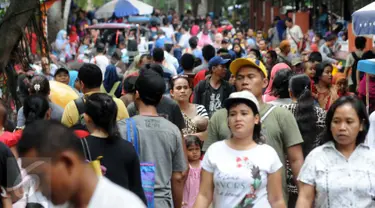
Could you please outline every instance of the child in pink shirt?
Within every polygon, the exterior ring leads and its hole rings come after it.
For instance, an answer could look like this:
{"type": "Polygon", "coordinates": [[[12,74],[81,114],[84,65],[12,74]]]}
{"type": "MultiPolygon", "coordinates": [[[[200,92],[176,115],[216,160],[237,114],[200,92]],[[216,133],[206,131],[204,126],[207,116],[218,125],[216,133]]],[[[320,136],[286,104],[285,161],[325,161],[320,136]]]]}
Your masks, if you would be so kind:
{"type": "Polygon", "coordinates": [[[190,168],[188,177],[185,184],[183,194],[183,200],[182,207],[185,208],[192,208],[195,202],[199,192],[200,183],[201,165],[201,160],[200,162],[201,154],[201,150],[202,144],[200,140],[197,136],[191,135],[189,135],[185,137],[185,142],[187,150],[187,154],[190,168]]]}

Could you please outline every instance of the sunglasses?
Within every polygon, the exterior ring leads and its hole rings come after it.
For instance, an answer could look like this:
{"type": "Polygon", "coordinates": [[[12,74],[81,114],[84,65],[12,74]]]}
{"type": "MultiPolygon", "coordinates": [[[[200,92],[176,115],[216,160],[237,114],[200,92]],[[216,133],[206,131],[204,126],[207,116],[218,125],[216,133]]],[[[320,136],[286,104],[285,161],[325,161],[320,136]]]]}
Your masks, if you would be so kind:
{"type": "Polygon", "coordinates": [[[182,74],[180,75],[176,75],[172,77],[172,79],[173,81],[179,78],[186,78],[187,80],[188,76],[189,75],[182,74]]]}

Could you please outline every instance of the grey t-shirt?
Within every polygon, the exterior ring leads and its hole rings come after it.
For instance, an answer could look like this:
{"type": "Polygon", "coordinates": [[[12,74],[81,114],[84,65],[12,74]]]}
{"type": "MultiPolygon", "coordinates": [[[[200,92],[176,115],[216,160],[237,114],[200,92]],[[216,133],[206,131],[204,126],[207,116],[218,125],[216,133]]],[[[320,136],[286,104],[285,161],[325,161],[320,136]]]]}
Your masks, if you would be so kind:
{"type": "MultiPolygon", "coordinates": [[[[163,97],[157,107],[157,113],[161,116],[172,122],[174,124],[181,130],[185,128],[184,118],[178,105],[174,100],[168,97],[164,96],[163,97]]],[[[134,102],[128,105],[127,109],[130,117],[132,117],[138,114],[135,104],[134,105],[134,102]]]]}
{"type": "MultiPolygon", "coordinates": [[[[64,109],[58,105],[51,102],[49,102],[49,105],[51,109],[51,120],[54,120],[61,121],[64,109]]],[[[18,112],[17,121],[17,127],[23,127],[25,124],[26,119],[24,115],[23,108],[24,107],[21,107],[18,112]]]]}
{"type": "MultiPolygon", "coordinates": [[[[175,125],[163,117],[139,116],[132,117],[136,123],[138,134],[140,154],[140,162],[153,162],[156,168],[155,173],[156,173],[155,180],[155,208],[165,208],[172,207],[172,201],[171,182],[172,172],[181,172],[186,170],[187,166],[184,155],[181,133],[175,125]]],[[[127,138],[126,135],[122,135],[123,138],[127,138]]],[[[126,122],[126,119],[119,122],[126,122]]]]}

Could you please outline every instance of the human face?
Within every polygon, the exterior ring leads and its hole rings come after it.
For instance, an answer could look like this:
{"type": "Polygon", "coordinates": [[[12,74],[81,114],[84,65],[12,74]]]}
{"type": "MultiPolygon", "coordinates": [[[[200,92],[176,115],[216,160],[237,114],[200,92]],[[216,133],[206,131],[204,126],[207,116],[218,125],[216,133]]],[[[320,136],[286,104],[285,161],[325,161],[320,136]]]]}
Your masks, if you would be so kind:
{"type": "Polygon", "coordinates": [[[76,192],[79,175],[81,171],[78,166],[82,163],[76,154],[70,151],[64,151],[60,153],[52,159],[41,158],[35,149],[32,149],[25,154],[22,161],[22,165],[25,170],[27,170],[28,175],[36,177],[38,182],[35,188],[42,192],[42,194],[50,200],[56,205],[60,205],[70,201],[75,197],[73,197],[76,192]]]}
{"type": "Polygon", "coordinates": [[[261,40],[259,43],[259,49],[262,50],[266,50],[266,44],[264,40],[261,40]]]}
{"type": "Polygon", "coordinates": [[[336,84],[338,88],[338,91],[342,92],[346,92],[348,87],[348,83],[346,79],[340,79],[336,84]]]}
{"type": "Polygon", "coordinates": [[[55,81],[63,83],[67,85],[69,84],[70,79],[69,74],[68,74],[64,72],[60,73],[58,73],[55,77],[55,81]]]}
{"type": "Polygon", "coordinates": [[[229,44],[227,43],[222,43],[221,46],[222,44],[222,48],[227,49],[229,44]]]}
{"type": "Polygon", "coordinates": [[[293,25],[291,22],[287,21],[285,23],[288,28],[291,28],[293,25]]]}
{"type": "Polygon", "coordinates": [[[226,75],[226,66],[224,65],[217,65],[219,66],[214,66],[212,70],[213,71],[213,75],[214,74],[221,78],[222,80],[226,75]]]}
{"type": "Polygon", "coordinates": [[[356,111],[351,104],[345,104],[337,108],[331,121],[331,127],[330,129],[333,137],[337,144],[344,146],[351,145],[355,145],[357,137],[359,132],[363,130],[363,123],[358,116],[357,112],[356,111]]]}
{"type": "Polygon", "coordinates": [[[228,119],[228,124],[231,131],[234,137],[239,138],[245,138],[253,134],[255,124],[259,124],[259,115],[254,115],[254,113],[250,107],[247,105],[242,103],[237,105],[232,106],[229,110],[228,119]]]}
{"type": "Polygon", "coordinates": [[[328,67],[325,67],[323,72],[320,78],[320,79],[324,84],[329,85],[331,84],[332,80],[332,67],[330,66],[326,66],[328,67]]]}
{"type": "Polygon", "coordinates": [[[190,97],[192,93],[192,90],[189,85],[188,81],[184,78],[178,78],[174,80],[174,86],[170,93],[171,93],[172,97],[178,102],[189,102],[190,97]]]}
{"type": "Polygon", "coordinates": [[[191,144],[187,149],[187,152],[188,160],[191,162],[199,160],[201,156],[201,150],[200,146],[195,144],[191,144]]]}
{"type": "Polygon", "coordinates": [[[236,45],[235,45],[233,49],[236,53],[239,53],[241,50],[240,46],[236,45]]]}
{"type": "Polygon", "coordinates": [[[237,39],[238,37],[241,41],[243,37],[243,36],[241,32],[238,32],[237,35],[237,39]]]}
{"type": "Polygon", "coordinates": [[[251,92],[255,95],[255,97],[259,98],[262,96],[262,92],[263,88],[267,87],[268,83],[268,79],[262,76],[262,72],[258,69],[250,66],[246,66],[239,69],[236,76],[235,84],[237,91],[240,91],[247,90],[251,92]]]}
{"type": "Polygon", "coordinates": [[[247,34],[249,37],[253,37],[254,33],[255,32],[251,29],[250,28],[247,32],[247,34]]]}
{"type": "Polygon", "coordinates": [[[311,62],[307,62],[306,64],[305,62],[305,74],[311,78],[312,79],[313,79],[316,73],[316,71],[314,67],[313,69],[313,64],[311,62]]]}

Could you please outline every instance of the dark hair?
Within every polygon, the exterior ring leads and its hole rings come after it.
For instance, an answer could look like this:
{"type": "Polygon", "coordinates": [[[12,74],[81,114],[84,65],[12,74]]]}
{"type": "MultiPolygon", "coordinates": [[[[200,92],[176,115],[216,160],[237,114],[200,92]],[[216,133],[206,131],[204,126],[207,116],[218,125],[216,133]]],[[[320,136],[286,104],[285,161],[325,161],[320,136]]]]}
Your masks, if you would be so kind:
{"type": "Polygon", "coordinates": [[[96,47],[96,52],[99,53],[104,53],[105,49],[105,45],[103,43],[99,42],[96,47]]]}
{"type": "Polygon", "coordinates": [[[277,62],[277,53],[273,50],[269,50],[271,51],[267,51],[267,54],[270,54],[271,58],[274,63],[277,62]]]}
{"type": "Polygon", "coordinates": [[[217,54],[226,54],[224,53],[228,54],[229,52],[229,50],[224,48],[221,48],[217,50],[217,54]]]}
{"type": "Polygon", "coordinates": [[[27,97],[26,96],[23,107],[23,112],[26,119],[25,124],[27,125],[37,120],[41,120],[45,119],[45,116],[47,112],[50,108],[48,101],[45,96],[37,95],[31,95],[27,97]]]}
{"type": "Polygon", "coordinates": [[[257,49],[253,48],[249,51],[252,52],[254,52],[256,54],[256,58],[257,60],[261,60],[261,54],[259,50],[257,49]]]}
{"type": "Polygon", "coordinates": [[[333,41],[337,39],[337,36],[335,34],[331,34],[326,37],[326,41],[333,41]]]}
{"type": "Polygon", "coordinates": [[[38,94],[44,96],[48,96],[50,92],[50,85],[48,80],[45,76],[41,75],[35,75],[31,80],[30,86],[29,90],[31,94],[38,94]]]}
{"type": "Polygon", "coordinates": [[[314,147],[317,136],[317,129],[316,122],[318,118],[315,109],[314,103],[314,99],[311,92],[311,84],[310,79],[307,75],[303,74],[299,74],[292,77],[289,82],[289,88],[294,97],[297,98],[297,102],[296,107],[294,113],[299,129],[304,141],[303,146],[302,144],[304,157],[306,157],[308,154],[314,147]]]}
{"type": "Polygon", "coordinates": [[[211,45],[205,45],[202,49],[202,53],[205,60],[208,61],[212,59],[216,54],[216,52],[215,48],[211,45]]]}
{"type": "Polygon", "coordinates": [[[60,68],[58,69],[57,69],[54,75],[54,78],[56,78],[56,76],[62,73],[67,74],[69,77],[69,71],[65,68],[60,68]]]}
{"type": "Polygon", "coordinates": [[[287,22],[293,23],[293,22],[292,18],[288,17],[288,19],[287,17],[285,21],[289,21],[287,22]]]}
{"type": "Polygon", "coordinates": [[[320,62],[318,63],[322,62],[323,59],[321,53],[319,52],[312,52],[309,56],[309,61],[314,62],[312,63],[316,62],[320,62]]]}
{"type": "Polygon", "coordinates": [[[191,81],[187,75],[177,75],[177,76],[172,79],[171,78],[170,85],[172,91],[173,89],[175,85],[176,84],[174,84],[176,80],[182,78],[180,79],[185,79],[187,81],[190,88],[193,89],[193,85],[191,81]]]}
{"type": "Polygon", "coordinates": [[[166,86],[165,83],[163,76],[163,71],[160,65],[158,64],[148,64],[141,68],[141,69],[139,73],[139,76],[135,85],[136,85],[136,90],[139,92],[139,96],[142,102],[146,105],[152,106],[156,107],[160,102],[162,98],[165,91],[166,86]],[[158,84],[159,89],[155,89],[155,87],[151,88],[145,89],[145,83],[149,83],[152,82],[157,86],[156,84],[158,84]]]}
{"type": "Polygon", "coordinates": [[[344,105],[349,104],[353,107],[356,112],[360,122],[364,125],[364,126],[363,130],[358,133],[356,140],[356,144],[364,143],[369,127],[369,120],[366,108],[363,102],[356,97],[354,96],[343,96],[334,102],[329,109],[326,116],[326,129],[324,137],[324,142],[335,141],[332,134],[331,129],[331,123],[333,119],[334,114],[337,109],[338,108],[344,105]]]}
{"type": "Polygon", "coordinates": [[[185,70],[192,70],[194,67],[194,62],[195,58],[192,54],[184,53],[186,54],[182,55],[180,62],[181,62],[181,67],[185,70]]]}
{"type": "Polygon", "coordinates": [[[327,62],[322,62],[324,63],[320,63],[315,66],[316,73],[314,77],[314,82],[317,84],[319,82],[319,78],[321,77],[323,73],[325,68],[327,67],[331,67],[332,69],[332,65],[331,64],[327,62]]]}
{"type": "Polygon", "coordinates": [[[188,135],[186,136],[185,137],[185,142],[186,148],[188,148],[192,145],[196,145],[200,147],[201,150],[202,148],[202,143],[198,136],[192,135],[188,135]]]}
{"type": "Polygon", "coordinates": [[[194,36],[195,37],[191,37],[189,40],[189,46],[193,49],[197,48],[198,42],[198,38],[194,36]]]}
{"type": "Polygon", "coordinates": [[[169,24],[168,18],[166,16],[164,19],[163,17],[162,23],[163,21],[163,25],[165,25],[169,24]]]}
{"type": "Polygon", "coordinates": [[[123,88],[125,93],[134,93],[136,92],[135,85],[136,81],[138,77],[139,76],[129,76],[127,77],[126,77],[123,84],[123,88]]]}
{"type": "Polygon", "coordinates": [[[3,100],[0,100],[0,111],[2,115],[2,119],[0,116],[0,118],[2,121],[2,125],[5,131],[13,131],[14,129],[14,127],[13,127],[11,122],[8,119],[8,111],[6,105],[3,100]]]}
{"type": "Polygon", "coordinates": [[[155,62],[163,62],[164,60],[164,50],[160,48],[155,48],[153,51],[153,58],[155,62]]]}
{"type": "Polygon", "coordinates": [[[196,57],[194,60],[194,67],[200,66],[202,64],[202,60],[201,59],[196,57]]]}
{"type": "Polygon", "coordinates": [[[282,69],[277,72],[276,73],[274,78],[273,81],[271,94],[276,97],[281,98],[289,98],[289,81],[290,79],[293,75],[293,71],[289,69],[282,69]]]}
{"type": "MultiPolygon", "coordinates": [[[[253,112],[254,115],[260,115],[256,105],[252,102],[247,100],[233,100],[227,108],[227,117],[229,117],[230,113],[230,109],[233,107],[235,107],[240,104],[245,104],[251,108],[253,112]]],[[[261,144],[265,143],[265,141],[262,135],[261,130],[261,124],[259,121],[259,123],[254,125],[253,135],[253,139],[257,144],[261,144]]]]}
{"type": "Polygon", "coordinates": [[[359,36],[360,37],[356,37],[355,40],[355,47],[360,50],[361,50],[365,49],[366,45],[366,41],[367,41],[365,37],[359,36]]]}
{"type": "Polygon", "coordinates": [[[74,133],[73,130],[68,128],[62,124],[58,121],[48,120],[38,120],[26,126],[23,131],[22,136],[17,146],[18,153],[22,157],[31,150],[35,149],[37,152],[39,157],[52,157],[57,155],[63,151],[69,150],[73,151],[78,154],[82,161],[85,159],[80,141],[74,133]]]}
{"type": "Polygon", "coordinates": [[[323,37],[321,33],[320,32],[316,32],[315,35],[316,36],[320,39],[323,39],[323,37]]]}
{"type": "Polygon", "coordinates": [[[171,52],[174,45],[170,43],[165,43],[164,46],[165,51],[169,53],[171,52]]]}
{"type": "Polygon", "coordinates": [[[78,75],[78,79],[83,82],[83,83],[85,86],[85,88],[90,89],[98,88],[101,86],[103,79],[103,75],[101,70],[97,65],[88,63],[86,63],[82,65],[82,66],[79,70],[78,75]]]}
{"type": "Polygon", "coordinates": [[[107,132],[111,140],[117,139],[121,138],[117,127],[116,120],[118,109],[116,104],[113,100],[112,97],[104,93],[94,93],[88,97],[85,103],[85,112],[92,120],[96,126],[101,128],[107,132]]]}

